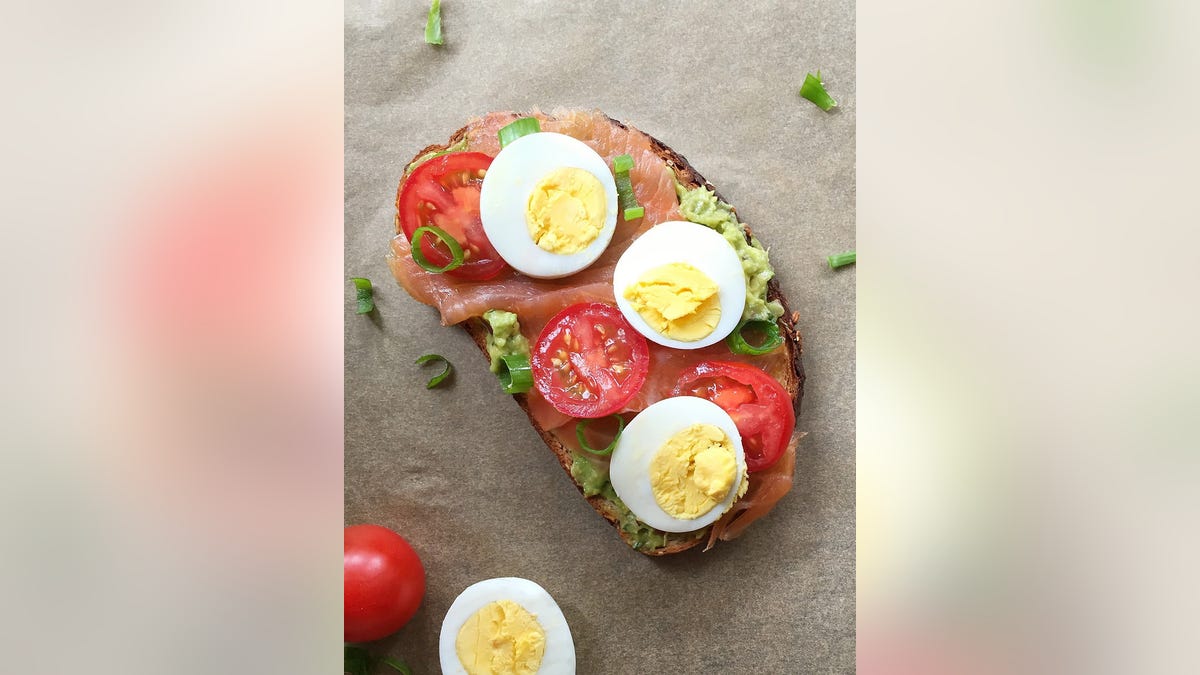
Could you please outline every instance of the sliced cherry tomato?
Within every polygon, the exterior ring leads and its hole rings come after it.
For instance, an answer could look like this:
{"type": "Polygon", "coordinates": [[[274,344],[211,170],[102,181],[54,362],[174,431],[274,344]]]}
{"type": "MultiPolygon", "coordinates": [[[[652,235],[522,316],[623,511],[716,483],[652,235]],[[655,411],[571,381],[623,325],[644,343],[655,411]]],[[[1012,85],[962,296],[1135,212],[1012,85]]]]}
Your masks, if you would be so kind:
{"type": "MultiPolygon", "coordinates": [[[[476,152],[457,152],[435,157],[421,164],[402,183],[397,194],[397,208],[402,230],[411,243],[414,232],[421,226],[435,226],[445,231],[459,243],[464,251],[464,264],[446,273],[459,278],[481,280],[492,278],[507,267],[486,236],[480,218],[479,195],[484,176],[493,158],[476,152]]],[[[427,260],[436,267],[444,267],[454,259],[447,247],[434,237],[424,236],[421,241],[422,252],[427,260]]]]}
{"type": "Polygon", "coordinates": [[[769,468],[782,456],[794,429],[795,417],[790,396],[780,383],[760,369],[744,363],[713,361],[704,361],[696,364],[682,373],[679,383],[673,391],[673,396],[687,395],[701,397],[714,402],[728,413],[735,423],[742,438],[748,470],[752,472],[769,468]]]}
{"type": "Polygon", "coordinates": [[[617,412],[638,392],[646,380],[649,362],[648,342],[624,318],[616,306],[598,302],[572,305],[553,317],[542,331],[533,350],[532,363],[536,388],[557,411],[577,418],[598,418],[617,412]]]}

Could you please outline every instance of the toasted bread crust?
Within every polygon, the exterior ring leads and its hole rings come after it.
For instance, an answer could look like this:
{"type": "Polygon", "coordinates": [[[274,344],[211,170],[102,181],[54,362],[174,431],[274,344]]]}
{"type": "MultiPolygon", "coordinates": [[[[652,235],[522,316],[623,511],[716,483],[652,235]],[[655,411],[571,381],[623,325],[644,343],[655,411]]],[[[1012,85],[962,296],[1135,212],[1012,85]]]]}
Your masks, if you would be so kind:
{"type": "MultiPolygon", "coordinates": [[[[787,378],[781,383],[792,397],[794,411],[799,415],[805,377],[802,361],[802,338],[796,326],[797,314],[793,313],[779,286],[777,278],[772,278],[767,286],[767,301],[778,300],[785,310],[778,322],[792,366],[787,378]]],[[[683,157],[654,137],[647,135],[653,149],[673,170],[679,182],[691,188],[703,186],[712,191],[723,201],[718,191],[683,157]]],[[[557,458],[560,464],[578,490],[583,494],[583,487],[575,482],[570,470],[573,459],[572,452],[560,443],[550,431],[541,427],[533,417],[524,394],[518,394],[513,397],[528,416],[531,424],[557,458]]],[[[632,546],[632,540],[619,526],[619,516],[611,502],[600,496],[585,497],[590,505],[616,529],[621,538],[632,546]]],[[[666,546],[653,549],[638,549],[641,553],[652,556],[671,555],[697,546],[707,540],[707,535],[681,541],[669,541],[666,546]]],[[[490,332],[485,322],[477,317],[459,324],[473,339],[487,360],[486,340],[490,332]]],[[[455,132],[446,143],[428,146],[417,153],[410,162],[432,152],[440,152],[463,140],[468,128],[464,126],[455,132]]],[[[623,129],[630,129],[626,125],[609,117],[610,123],[623,129]]]]}

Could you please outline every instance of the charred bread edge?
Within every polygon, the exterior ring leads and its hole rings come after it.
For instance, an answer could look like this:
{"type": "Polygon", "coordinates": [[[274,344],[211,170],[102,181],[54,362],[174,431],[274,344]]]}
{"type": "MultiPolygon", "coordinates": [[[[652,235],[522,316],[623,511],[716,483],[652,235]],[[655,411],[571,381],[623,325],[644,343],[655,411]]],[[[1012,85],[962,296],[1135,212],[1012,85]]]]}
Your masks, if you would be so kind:
{"type": "MultiPolygon", "coordinates": [[[[802,338],[796,326],[798,313],[793,313],[776,277],[768,281],[767,300],[779,300],[785,311],[778,321],[785,343],[784,347],[790,352],[793,378],[783,384],[792,397],[794,411],[799,415],[805,377],[802,361],[802,338]]],[[[702,186],[716,193],[718,199],[725,201],[716,190],[686,159],[657,139],[637,129],[632,130],[647,136],[653,149],[674,171],[677,180],[693,189],[702,186]]],[[[572,452],[560,443],[549,430],[543,429],[533,417],[523,393],[512,396],[529,417],[530,423],[555,455],[568,477],[582,495],[583,489],[571,476],[572,452]]],[[[631,537],[620,528],[618,514],[607,499],[597,495],[585,498],[597,512],[616,528],[622,539],[632,547],[631,537]]],[[[472,318],[460,324],[487,358],[486,341],[490,331],[487,325],[479,318],[472,318]]],[[[652,556],[668,555],[681,552],[701,544],[706,538],[702,535],[693,539],[673,542],[668,538],[668,546],[652,549],[638,549],[641,553],[652,556]]],[[[431,152],[440,152],[461,141],[466,137],[468,126],[464,126],[455,132],[447,143],[428,146],[417,153],[409,163],[431,152]]],[[[628,125],[606,116],[613,125],[629,131],[628,125]]],[[[748,227],[743,224],[748,241],[751,235],[748,227]]],[[[396,214],[397,232],[401,231],[396,214]]],[[[517,113],[509,113],[515,120],[517,113]]]]}

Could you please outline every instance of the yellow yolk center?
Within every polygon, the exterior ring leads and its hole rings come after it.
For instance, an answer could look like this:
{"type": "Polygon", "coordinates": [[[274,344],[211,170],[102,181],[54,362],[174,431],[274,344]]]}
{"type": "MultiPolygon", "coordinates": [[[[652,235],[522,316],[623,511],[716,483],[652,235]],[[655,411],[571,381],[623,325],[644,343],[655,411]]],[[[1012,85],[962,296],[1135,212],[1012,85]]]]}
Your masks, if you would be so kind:
{"type": "Polygon", "coordinates": [[[526,208],[526,222],[530,236],[537,246],[552,253],[567,255],[580,252],[596,240],[604,226],[606,215],[606,196],[603,184],[591,173],[583,169],[564,167],[550,172],[539,181],[530,195],[526,208]]]}
{"type": "Polygon", "coordinates": [[[545,632],[532,614],[511,600],[502,600],[486,605],[465,622],[458,633],[455,645],[458,658],[469,675],[533,675],[539,670],[545,649],[545,632]]]}
{"type": "Polygon", "coordinates": [[[648,270],[636,282],[625,289],[623,295],[651,328],[670,339],[688,342],[700,340],[710,335],[720,321],[721,311],[717,284],[700,270],[687,263],[672,263],[648,270]]]}
{"type": "Polygon", "coordinates": [[[667,514],[680,519],[695,519],[707,513],[724,501],[732,488],[737,472],[735,452],[731,441],[722,429],[710,424],[694,424],[672,436],[657,452],[650,463],[650,483],[656,502],[667,514]]]}

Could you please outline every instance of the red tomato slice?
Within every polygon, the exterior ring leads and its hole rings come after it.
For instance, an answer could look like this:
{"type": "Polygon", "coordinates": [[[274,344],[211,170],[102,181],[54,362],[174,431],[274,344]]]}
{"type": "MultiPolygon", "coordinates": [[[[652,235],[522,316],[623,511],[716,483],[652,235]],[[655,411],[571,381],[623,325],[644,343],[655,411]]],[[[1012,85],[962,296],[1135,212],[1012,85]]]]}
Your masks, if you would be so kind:
{"type": "Polygon", "coordinates": [[[794,429],[795,417],[790,396],[780,383],[759,369],[743,363],[706,361],[696,364],[682,373],[679,384],[674,389],[672,396],[688,395],[700,397],[714,402],[728,413],[735,423],[741,435],[749,472],[754,472],[769,468],[783,455],[794,429]]]}
{"type": "MultiPolygon", "coordinates": [[[[446,273],[459,278],[481,280],[492,278],[505,269],[506,265],[486,236],[480,219],[479,192],[487,169],[493,158],[478,152],[456,152],[436,157],[421,164],[401,184],[397,197],[397,208],[402,230],[411,242],[414,233],[419,227],[432,225],[444,230],[458,242],[464,251],[464,264],[446,273]]],[[[421,242],[422,252],[431,264],[441,268],[450,263],[454,258],[448,248],[433,236],[425,235],[421,242]]]]}
{"type": "Polygon", "coordinates": [[[536,388],[555,409],[564,414],[579,418],[597,418],[616,413],[639,391],[646,379],[649,363],[648,342],[624,318],[614,305],[596,302],[576,304],[565,309],[553,317],[542,331],[533,350],[532,365],[536,388]]]}

